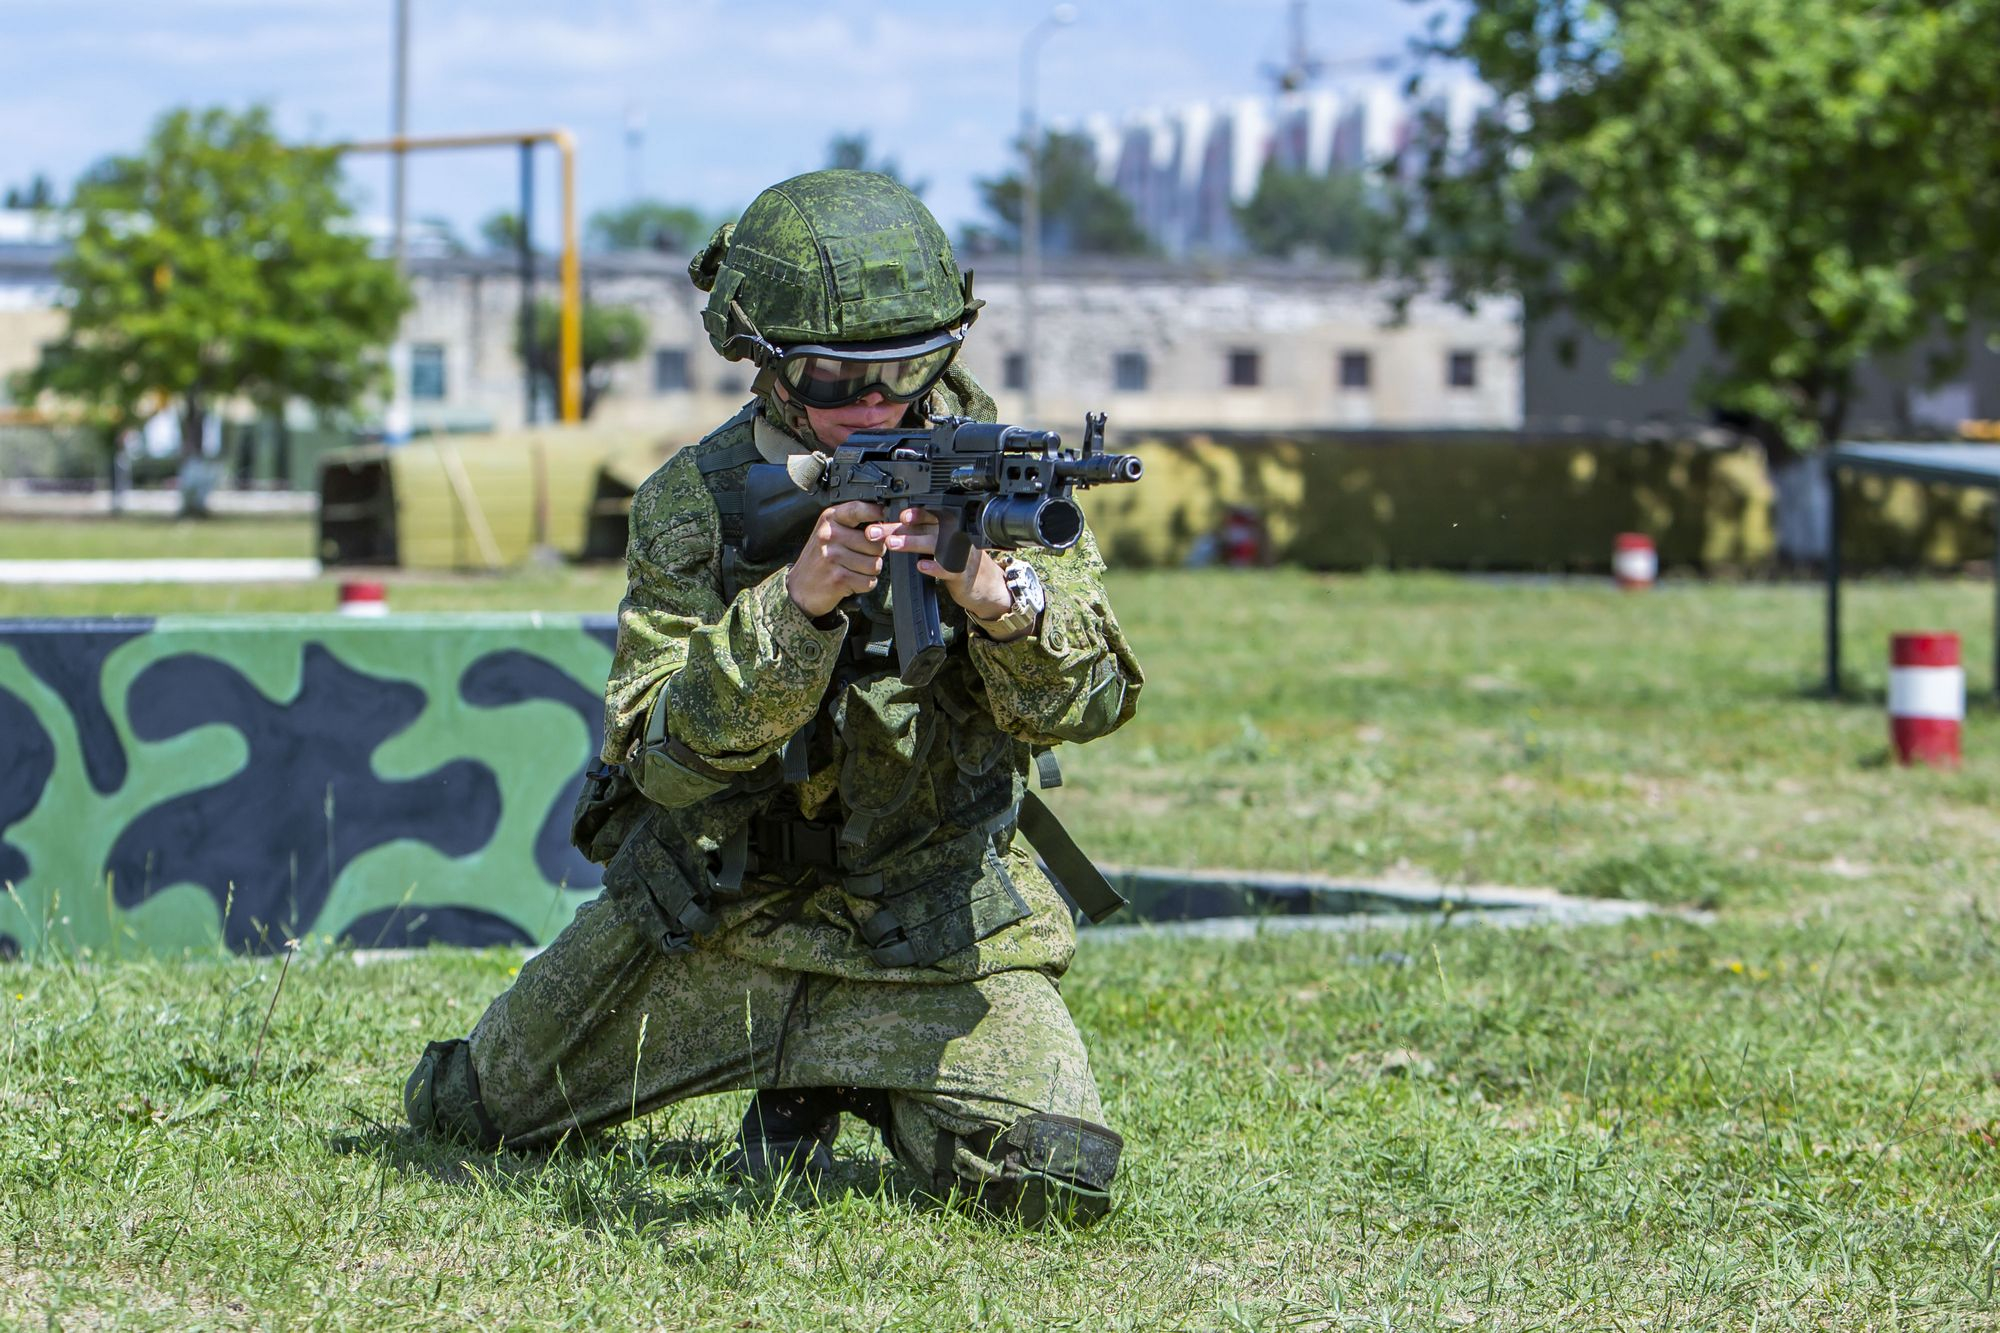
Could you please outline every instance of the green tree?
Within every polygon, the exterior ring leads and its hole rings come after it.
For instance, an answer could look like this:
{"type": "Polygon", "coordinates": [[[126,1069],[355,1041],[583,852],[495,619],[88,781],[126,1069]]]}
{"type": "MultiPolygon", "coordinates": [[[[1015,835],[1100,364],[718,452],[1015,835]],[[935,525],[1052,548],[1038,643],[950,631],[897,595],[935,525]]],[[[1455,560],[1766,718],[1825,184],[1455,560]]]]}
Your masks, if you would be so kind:
{"type": "Polygon", "coordinates": [[[2000,147],[1992,109],[2000,103],[2000,0],[1621,0],[1468,0],[1463,30],[1432,42],[1433,56],[1471,67],[1497,99],[1466,140],[1452,144],[1433,118],[1386,257],[1412,291],[1440,279],[1463,301],[1487,292],[1518,292],[1532,321],[1562,310],[1621,349],[1625,374],[1663,365],[1703,328],[1713,341],[1703,392],[1784,462],[1842,433],[1860,363],[1940,336],[1962,346],[1969,323],[2000,308],[2000,147]]]}
{"type": "Polygon", "coordinates": [[[826,166],[830,168],[866,171],[886,176],[903,184],[915,194],[922,196],[928,185],[928,180],[907,180],[900,172],[897,162],[892,157],[872,161],[870,136],[865,132],[834,134],[828,145],[826,166]]]}
{"type": "MultiPolygon", "coordinates": [[[[1130,203],[1117,190],[1098,179],[1091,142],[1079,135],[1050,132],[1044,138],[1037,155],[1040,218],[1039,237],[1043,254],[1137,255],[1151,253],[1154,247],[1139,224],[1130,203]]],[[[966,228],[962,241],[970,253],[1019,251],[1024,208],[1024,191],[1020,173],[1012,171],[1000,177],[976,181],[984,205],[996,220],[995,225],[966,228]]]]}
{"type": "Polygon", "coordinates": [[[522,226],[519,214],[503,210],[488,215],[479,225],[478,231],[481,241],[490,252],[511,253],[518,251],[522,236],[522,226]]]}
{"type": "Polygon", "coordinates": [[[437,213],[417,219],[418,224],[441,249],[448,256],[457,257],[469,254],[469,248],[449,218],[437,213]]]}
{"type": "Polygon", "coordinates": [[[648,199],[594,212],[587,223],[586,240],[593,248],[611,251],[657,251],[684,253],[703,243],[714,227],[697,209],[648,199]]]}
{"type": "MultiPolygon", "coordinates": [[[[604,391],[610,386],[612,366],[638,357],[645,348],[649,331],[642,313],[630,307],[597,305],[586,302],[581,313],[582,416],[588,420],[604,391]]],[[[558,303],[544,298],[535,302],[532,345],[525,346],[517,330],[514,346],[537,383],[553,398],[558,381],[560,314],[558,303]]]]}
{"type": "Polygon", "coordinates": [[[1322,175],[1287,169],[1267,160],[1252,198],[1234,209],[1237,224],[1253,254],[1285,258],[1306,250],[1332,256],[1360,255],[1367,250],[1373,228],[1379,224],[1380,215],[1370,202],[1364,177],[1354,172],[1335,172],[1322,175]]]}
{"type": "Polygon", "coordinates": [[[3,206],[8,209],[43,210],[56,207],[58,202],[53,188],[46,175],[38,172],[30,180],[26,187],[9,186],[5,192],[3,206]]]}
{"type": "Polygon", "coordinates": [[[72,295],[66,330],[24,378],[23,389],[74,401],[113,437],[152,412],[171,407],[180,419],[184,458],[197,455],[207,417],[227,400],[247,401],[271,411],[296,398],[328,412],[349,408],[385,379],[381,348],[392,338],[411,298],[393,267],[370,256],[366,240],[353,231],[334,152],[291,149],[276,139],[265,110],[175,110],[160,117],[141,153],[100,163],[77,188],[72,207],[80,228],[56,275],[72,295]]]}

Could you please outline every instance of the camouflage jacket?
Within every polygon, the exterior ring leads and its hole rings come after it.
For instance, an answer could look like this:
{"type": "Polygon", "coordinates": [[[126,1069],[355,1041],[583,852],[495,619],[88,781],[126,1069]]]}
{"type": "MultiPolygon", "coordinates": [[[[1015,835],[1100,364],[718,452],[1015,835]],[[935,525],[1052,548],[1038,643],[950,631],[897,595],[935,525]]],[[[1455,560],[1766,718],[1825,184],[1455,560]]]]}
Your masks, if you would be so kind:
{"type": "MultiPolygon", "coordinates": [[[[720,947],[785,966],[877,979],[949,980],[1022,965],[1061,971],[1074,944],[1068,911],[1011,833],[1035,749],[1104,735],[1131,717],[1143,678],[1101,588],[1102,562],[1090,535],[1068,553],[1025,552],[1047,588],[1048,605],[1036,633],[1002,644],[968,631],[962,609],[940,598],[950,657],[929,686],[907,687],[896,678],[886,581],[822,629],[791,601],[784,582],[789,565],[745,566],[726,550],[718,498],[740,490],[748,464],[803,449],[753,406],[696,445],[681,451],[639,488],[632,509],[627,588],[607,695],[604,758],[623,765],[647,798],[635,827],[615,829],[606,888],[653,895],[667,947],[720,947]]],[[[992,417],[991,402],[969,376],[954,368],[928,408],[992,417]]]]}

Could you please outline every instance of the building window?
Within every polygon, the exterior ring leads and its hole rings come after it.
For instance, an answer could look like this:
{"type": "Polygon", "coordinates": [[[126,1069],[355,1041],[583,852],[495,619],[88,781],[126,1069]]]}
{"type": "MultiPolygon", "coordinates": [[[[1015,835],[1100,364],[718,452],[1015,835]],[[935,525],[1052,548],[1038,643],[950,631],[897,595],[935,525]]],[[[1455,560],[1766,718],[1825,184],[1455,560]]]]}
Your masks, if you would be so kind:
{"type": "Polygon", "coordinates": [[[1008,390],[1024,390],[1027,386],[1027,358],[1023,352],[1007,352],[1003,357],[1002,376],[1003,387],[1008,390]]]}
{"type": "Polygon", "coordinates": [[[1449,354],[1448,365],[1448,387],[1460,389],[1471,389],[1477,387],[1477,362],[1476,353],[1469,351],[1454,351],[1449,354]]]}
{"type": "Polygon", "coordinates": [[[1340,354],[1338,364],[1338,385],[1343,389],[1366,389],[1370,387],[1372,370],[1370,354],[1364,351],[1345,351],[1340,354]]]}
{"type": "Polygon", "coordinates": [[[720,395],[734,395],[744,392],[748,387],[747,382],[740,373],[725,372],[716,379],[715,390],[720,395]]]}
{"type": "Polygon", "coordinates": [[[1236,348],[1229,351],[1227,365],[1227,383],[1233,387],[1255,387],[1260,384],[1261,372],[1259,353],[1253,349],[1236,348]]]}
{"type": "Polygon", "coordinates": [[[445,348],[439,344],[412,344],[410,351],[410,395],[413,400],[440,401],[446,397],[445,348]]]}
{"type": "Polygon", "coordinates": [[[1149,367],[1146,355],[1138,351],[1124,351],[1115,354],[1113,366],[1114,389],[1121,391],[1142,391],[1148,388],[1149,367]]]}
{"type": "Polygon", "coordinates": [[[653,387],[655,393],[663,394],[687,391],[690,387],[688,351],[678,348],[663,348],[655,350],[653,358],[653,387]]]}

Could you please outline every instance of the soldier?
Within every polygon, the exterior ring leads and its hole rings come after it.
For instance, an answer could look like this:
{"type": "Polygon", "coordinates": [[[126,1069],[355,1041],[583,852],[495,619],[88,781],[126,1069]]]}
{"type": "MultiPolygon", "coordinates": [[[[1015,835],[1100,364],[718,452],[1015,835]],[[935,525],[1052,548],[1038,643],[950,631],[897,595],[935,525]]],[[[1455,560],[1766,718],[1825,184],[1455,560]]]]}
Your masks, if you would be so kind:
{"type": "Polygon", "coordinates": [[[411,1124],[486,1145],[545,1146],[704,1092],[754,1089],[732,1162],[746,1174],[825,1168],[841,1111],[858,1113],[938,1193],[961,1192],[1032,1222],[1055,1212],[1086,1221],[1102,1215],[1123,1142],[1104,1119],[1085,1052],[1057,989],[1074,953],[1073,916],[1017,833],[1027,780],[1055,744],[1104,736],[1131,717],[1143,679],[1101,588],[1102,561],[1089,535],[1067,553],[976,553],[959,576],[927,558],[951,646],[944,668],[924,687],[902,685],[893,664],[885,552],[934,553],[935,518],[847,503],[824,511],[794,559],[760,567],[743,558],[742,486],[746,468],[840,445],[850,433],[952,413],[993,420],[994,403],[955,358],[979,307],[940,227],[911,191],[878,174],[824,170],[767,189],[690,264],[715,350],[758,367],[750,404],[648,479],[632,502],[626,593],[606,700],[604,765],[579,808],[578,845],[605,866],[604,889],[488,1009],[468,1037],[430,1044],[405,1087],[411,1124]]]}

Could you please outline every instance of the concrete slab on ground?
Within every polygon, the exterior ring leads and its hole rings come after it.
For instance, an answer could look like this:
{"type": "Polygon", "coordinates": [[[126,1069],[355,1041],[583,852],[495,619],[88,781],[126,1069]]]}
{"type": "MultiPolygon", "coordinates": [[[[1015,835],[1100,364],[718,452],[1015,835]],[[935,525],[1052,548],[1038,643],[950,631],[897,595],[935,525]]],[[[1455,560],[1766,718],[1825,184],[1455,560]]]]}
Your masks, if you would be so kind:
{"type": "Polygon", "coordinates": [[[0,560],[0,584],[42,585],[65,584],[205,583],[308,582],[319,578],[323,571],[319,560],[286,558],[0,560]]]}
{"type": "Polygon", "coordinates": [[[1189,922],[1237,919],[1253,922],[1300,917],[1348,917],[1434,913],[1537,913],[1552,919],[1621,919],[1647,912],[1647,905],[1621,900],[1575,898],[1544,888],[1479,885],[1443,885],[1418,881],[1235,870],[1204,870],[1106,866],[1106,878],[1131,903],[1123,919],[1151,922],[1189,922]]]}

